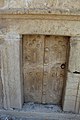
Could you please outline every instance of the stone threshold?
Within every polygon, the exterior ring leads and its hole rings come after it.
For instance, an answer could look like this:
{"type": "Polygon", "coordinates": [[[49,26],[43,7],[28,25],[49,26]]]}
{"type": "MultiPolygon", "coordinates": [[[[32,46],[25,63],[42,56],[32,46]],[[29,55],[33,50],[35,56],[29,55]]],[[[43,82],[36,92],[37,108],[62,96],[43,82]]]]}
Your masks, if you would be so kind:
{"type": "Polygon", "coordinates": [[[80,120],[80,115],[78,114],[69,113],[65,113],[61,112],[63,113],[55,112],[51,113],[39,112],[30,112],[15,110],[0,110],[0,115],[8,115],[21,118],[35,119],[41,119],[42,120],[42,119],[46,120],[44,119],[49,120],[54,120],[52,119],[59,120],[70,120],[68,119],[73,120],[80,120]]]}

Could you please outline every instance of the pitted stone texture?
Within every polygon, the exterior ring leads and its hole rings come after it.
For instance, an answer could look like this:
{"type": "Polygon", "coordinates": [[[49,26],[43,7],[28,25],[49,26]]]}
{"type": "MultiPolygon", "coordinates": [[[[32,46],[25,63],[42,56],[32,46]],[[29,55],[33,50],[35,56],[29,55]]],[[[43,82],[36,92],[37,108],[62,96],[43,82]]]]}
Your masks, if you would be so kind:
{"type": "MultiPolygon", "coordinates": [[[[75,35],[76,36],[80,36],[80,21],[74,21],[58,20],[53,20],[55,19],[51,20],[45,20],[41,18],[43,16],[40,16],[40,19],[35,19],[33,21],[31,17],[31,19],[25,19],[27,18],[23,19],[24,18],[20,19],[19,18],[13,19],[15,18],[11,19],[7,19],[5,22],[3,19],[2,24],[4,24],[3,28],[4,27],[8,28],[7,29],[6,31],[10,32],[14,30],[16,33],[23,34],[40,34],[44,35],[42,34],[46,35],[44,34],[49,35],[57,35],[64,36],[68,36],[72,35],[71,36],[75,35]],[[4,22],[8,23],[6,24],[6,26],[4,22]]],[[[4,28],[3,30],[5,30],[4,28]]]]}
{"type": "MultiPolygon", "coordinates": [[[[46,8],[53,8],[68,9],[80,9],[80,1],[78,0],[64,0],[66,1],[62,0],[8,0],[7,2],[9,6],[9,8],[23,8],[27,7],[32,8],[41,8],[39,9],[46,8]]],[[[1,0],[3,3],[4,0],[3,1],[1,0]]]]}
{"type": "Polygon", "coordinates": [[[79,86],[80,82],[80,74],[76,74],[69,72],[67,74],[67,81],[66,85],[65,96],[64,101],[63,110],[66,111],[72,112],[79,113],[80,105],[79,107],[80,101],[80,89],[79,91],[80,87],[80,84],[79,86]]]}
{"type": "Polygon", "coordinates": [[[69,71],[74,72],[80,72],[80,37],[72,37],[70,40],[70,51],[69,64],[69,69],[68,67],[69,71]]]}
{"type": "Polygon", "coordinates": [[[28,7],[28,0],[10,0],[9,3],[9,8],[23,8],[28,7]]]}
{"type": "Polygon", "coordinates": [[[1,70],[1,47],[0,49],[0,108],[4,107],[3,106],[3,87],[2,83],[1,70]]]}
{"type": "Polygon", "coordinates": [[[2,78],[3,83],[4,99],[4,108],[8,109],[13,108],[21,108],[22,106],[22,98],[23,100],[22,91],[22,84],[23,86],[22,79],[21,63],[22,56],[21,53],[21,45],[22,45],[20,40],[19,37],[20,39],[19,35],[13,32],[14,33],[7,34],[4,39],[5,39],[5,42],[3,46],[2,53],[2,66],[3,72],[2,70],[3,78],[2,76],[3,80],[2,78]]]}
{"type": "Polygon", "coordinates": [[[11,32],[7,33],[7,35],[5,36],[5,40],[9,40],[12,41],[10,40],[14,41],[12,40],[16,41],[20,40],[22,36],[21,37],[18,33],[17,35],[17,32],[11,32]]]}
{"type": "Polygon", "coordinates": [[[41,1],[37,0],[32,0],[30,6],[32,9],[34,7],[35,9],[35,5],[36,3],[36,7],[41,8],[56,8],[69,9],[78,8],[76,9],[80,8],[80,1],[78,0],[77,1],[75,0],[71,1],[73,0],[64,0],[66,1],[62,0],[39,0],[41,1]]]}
{"type": "Polygon", "coordinates": [[[2,80],[2,76],[1,72],[2,74],[2,70],[1,63],[2,63],[1,60],[1,56],[2,46],[1,46],[3,42],[3,38],[4,37],[0,36],[0,108],[4,107],[3,106],[3,87],[2,80]]]}

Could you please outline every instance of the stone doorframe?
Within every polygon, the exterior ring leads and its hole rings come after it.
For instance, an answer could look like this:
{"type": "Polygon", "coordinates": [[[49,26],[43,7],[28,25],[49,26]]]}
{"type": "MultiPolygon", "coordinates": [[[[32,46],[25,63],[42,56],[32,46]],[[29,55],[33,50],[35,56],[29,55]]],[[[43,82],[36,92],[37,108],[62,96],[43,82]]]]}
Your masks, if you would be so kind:
{"type": "MultiPolygon", "coordinates": [[[[11,18],[5,21],[8,23],[8,27],[6,24],[6,28],[9,27],[8,29],[10,29],[5,33],[0,35],[1,47],[2,47],[1,52],[1,65],[2,69],[1,74],[3,86],[4,102],[4,107],[5,109],[16,108],[21,109],[23,105],[24,100],[23,99],[23,86],[22,59],[22,34],[37,34],[54,35],[69,36],[70,38],[70,46],[69,59],[67,73],[66,79],[65,90],[63,97],[63,110],[66,111],[70,111],[78,113],[80,112],[80,59],[80,38],[79,34],[80,30],[79,31],[80,26],[80,22],[78,21],[75,22],[75,19],[74,22],[72,18],[71,18],[72,20],[68,20],[64,19],[63,24],[59,15],[59,19],[61,20],[56,20],[56,22],[53,16],[53,19],[48,19],[48,16],[46,19],[48,20],[42,19],[44,20],[41,20],[36,17],[39,17],[40,19],[40,16],[36,16],[34,21],[34,18],[33,20],[29,18],[30,19],[26,19],[24,18],[23,20],[19,18],[20,19],[19,22],[16,22],[16,19],[12,18],[11,18]],[[74,26],[73,25],[75,24],[74,23],[78,25],[74,26]],[[36,18],[39,19],[37,21],[36,18]],[[77,26],[78,28],[75,27],[77,26]],[[9,20],[11,19],[11,21],[9,20]]],[[[7,18],[8,19],[8,15],[7,18]]],[[[16,16],[17,18],[17,15],[16,16]]],[[[2,22],[3,24],[3,21],[2,22]]]]}

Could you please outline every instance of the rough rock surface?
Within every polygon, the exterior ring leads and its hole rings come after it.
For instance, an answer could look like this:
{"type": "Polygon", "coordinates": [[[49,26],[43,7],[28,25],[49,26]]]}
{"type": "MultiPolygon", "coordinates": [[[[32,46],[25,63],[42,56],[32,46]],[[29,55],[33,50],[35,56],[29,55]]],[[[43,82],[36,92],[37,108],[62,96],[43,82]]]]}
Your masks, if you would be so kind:
{"type": "Polygon", "coordinates": [[[72,13],[76,14],[80,14],[80,1],[78,0],[64,0],[66,1],[62,0],[0,0],[0,4],[1,10],[6,11],[4,12],[8,12],[4,9],[7,9],[9,13],[10,12],[15,11],[18,13],[20,13],[20,10],[21,8],[23,12],[24,11],[25,13],[27,10],[25,11],[24,10],[24,9],[28,9],[29,12],[30,9],[30,12],[35,13],[33,12],[38,12],[42,11],[41,12],[43,11],[52,13],[57,11],[63,13],[61,12],[65,12],[67,14],[72,14],[72,13]],[[9,10],[11,9],[15,9],[13,10],[9,10]],[[19,9],[19,10],[15,10],[16,9],[19,9]]]}
{"type": "MultiPolygon", "coordinates": [[[[9,8],[20,8],[25,7],[36,8],[34,7],[39,8],[41,8],[39,9],[47,7],[48,8],[60,8],[65,9],[63,8],[68,9],[80,9],[80,1],[78,0],[64,0],[66,1],[62,0],[39,0],[41,1],[37,0],[4,0],[4,2],[7,3],[9,8]]],[[[1,0],[1,4],[3,1],[3,0],[1,0]]]]}

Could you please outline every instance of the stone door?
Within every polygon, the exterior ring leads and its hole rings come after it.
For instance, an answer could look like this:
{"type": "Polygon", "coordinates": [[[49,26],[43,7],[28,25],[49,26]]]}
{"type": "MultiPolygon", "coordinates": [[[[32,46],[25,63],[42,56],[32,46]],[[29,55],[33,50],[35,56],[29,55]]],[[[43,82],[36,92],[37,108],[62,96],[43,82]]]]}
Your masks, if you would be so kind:
{"type": "Polygon", "coordinates": [[[56,104],[60,104],[62,96],[62,91],[64,86],[65,78],[64,80],[66,68],[67,46],[68,48],[68,38],[66,37],[48,36],[47,34],[46,36],[42,35],[24,35],[23,38],[23,67],[24,85],[24,96],[25,102],[30,102],[45,103],[56,104]]]}

